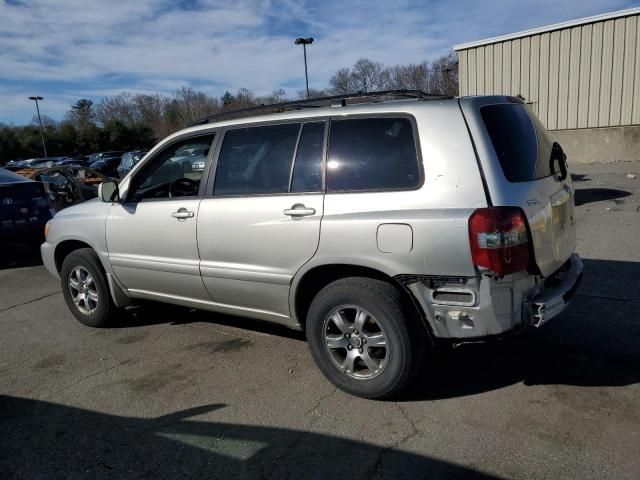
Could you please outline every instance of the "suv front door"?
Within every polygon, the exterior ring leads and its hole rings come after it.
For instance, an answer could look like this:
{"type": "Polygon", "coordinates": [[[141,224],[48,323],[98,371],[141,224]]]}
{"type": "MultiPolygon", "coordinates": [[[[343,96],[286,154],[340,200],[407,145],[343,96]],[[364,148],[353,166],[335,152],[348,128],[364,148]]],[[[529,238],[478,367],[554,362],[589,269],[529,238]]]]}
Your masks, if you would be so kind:
{"type": "Polygon", "coordinates": [[[323,167],[326,121],[312,121],[227,129],[220,145],[215,170],[215,182],[202,202],[198,219],[198,246],[201,258],[201,274],[207,290],[220,309],[283,323],[290,322],[288,298],[291,280],[300,267],[313,256],[318,246],[323,206],[323,167]]]}
{"type": "Polygon", "coordinates": [[[209,300],[209,296],[202,283],[199,270],[199,259],[196,235],[196,225],[201,197],[200,183],[204,171],[192,169],[193,159],[184,154],[191,148],[204,148],[206,160],[215,135],[210,133],[172,142],[151,158],[134,173],[129,183],[122,203],[114,203],[107,218],[106,237],[110,262],[117,277],[134,297],[162,300],[170,296],[172,303],[188,302],[192,300],[209,300]]]}

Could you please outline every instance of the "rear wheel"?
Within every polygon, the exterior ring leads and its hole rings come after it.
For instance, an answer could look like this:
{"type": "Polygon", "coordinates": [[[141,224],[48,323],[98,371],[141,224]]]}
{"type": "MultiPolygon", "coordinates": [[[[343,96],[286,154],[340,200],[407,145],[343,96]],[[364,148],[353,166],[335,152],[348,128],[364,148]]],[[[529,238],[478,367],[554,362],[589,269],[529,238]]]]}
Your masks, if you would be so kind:
{"type": "Polygon", "coordinates": [[[318,367],[330,381],[345,392],[362,397],[376,399],[388,398],[400,392],[409,382],[421,366],[426,339],[424,332],[410,305],[406,305],[400,293],[393,285],[380,280],[358,277],[350,277],[333,282],[319,292],[311,304],[307,319],[307,339],[314,359],[318,367]]]}
{"type": "Polygon", "coordinates": [[[109,291],[105,274],[95,251],[89,248],[75,250],[64,259],[61,270],[61,284],[64,298],[72,314],[83,324],[94,327],[103,327],[109,324],[116,310],[109,291]]]}

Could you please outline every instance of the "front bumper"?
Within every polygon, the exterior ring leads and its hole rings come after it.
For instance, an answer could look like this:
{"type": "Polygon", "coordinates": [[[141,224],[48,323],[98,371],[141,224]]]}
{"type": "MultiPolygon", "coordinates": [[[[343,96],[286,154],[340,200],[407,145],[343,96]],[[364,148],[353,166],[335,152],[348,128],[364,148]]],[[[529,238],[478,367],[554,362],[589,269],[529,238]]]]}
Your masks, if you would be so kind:
{"type": "Polygon", "coordinates": [[[528,323],[536,327],[539,327],[562,312],[570,302],[576,291],[582,278],[583,270],[583,265],[582,261],[578,255],[574,253],[570,258],[565,267],[554,274],[545,281],[545,286],[530,299],[525,300],[526,307],[523,311],[529,316],[528,323]]]}
{"type": "Polygon", "coordinates": [[[49,272],[57,278],[59,278],[59,274],[56,267],[54,254],[55,252],[55,245],[52,243],[46,241],[41,244],[40,250],[43,263],[49,272]]]}

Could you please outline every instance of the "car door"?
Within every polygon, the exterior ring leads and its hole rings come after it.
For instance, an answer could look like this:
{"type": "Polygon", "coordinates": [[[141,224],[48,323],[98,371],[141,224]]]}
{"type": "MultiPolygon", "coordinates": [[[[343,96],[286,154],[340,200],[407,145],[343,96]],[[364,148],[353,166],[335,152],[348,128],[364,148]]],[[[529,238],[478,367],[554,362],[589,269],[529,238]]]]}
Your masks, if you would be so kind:
{"type": "Polygon", "coordinates": [[[210,149],[214,138],[214,133],[206,133],[171,142],[142,165],[122,188],[125,198],[119,203],[114,203],[107,218],[106,237],[110,261],[116,276],[135,298],[168,299],[176,303],[188,303],[194,300],[208,300],[209,296],[203,285],[200,275],[196,231],[196,225],[204,184],[201,191],[202,170],[195,171],[190,168],[190,164],[180,161],[184,149],[188,147],[210,149]]]}
{"type": "Polygon", "coordinates": [[[226,130],[219,146],[213,184],[201,204],[198,219],[198,246],[201,258],[200,267],[204,285],[214,301],[223,309],[245,315],[287,323],[290,315],[288,301],[290,283],[297,270],[314,255],[318,245],[323,206],[323,167],[326,121],[314,120],[234,128],[226,130]]]}

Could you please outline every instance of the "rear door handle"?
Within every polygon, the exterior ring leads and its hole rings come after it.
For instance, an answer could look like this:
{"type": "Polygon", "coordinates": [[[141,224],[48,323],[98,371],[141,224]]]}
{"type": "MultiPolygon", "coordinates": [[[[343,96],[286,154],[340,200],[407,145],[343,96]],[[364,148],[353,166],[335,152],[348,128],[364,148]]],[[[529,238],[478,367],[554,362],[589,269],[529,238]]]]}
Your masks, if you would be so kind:
{"type": "Polygon", "coordinates": [[[285,209],[283,213],[286,215],[294,217],[298,217],[314,215],[317,211],[313,208],[307,208],[304,204],[298,203],[293,205],[290,209],[285,209]]]}
{"type": "Polygon", "coordinates": [[[185,220],[185,219],[194,217],[194,213],[193,211],[189,211],[185,208],[180,208],[176,211],[171,213],[172,217],[176,218],[180,220],[185,220]]]}

